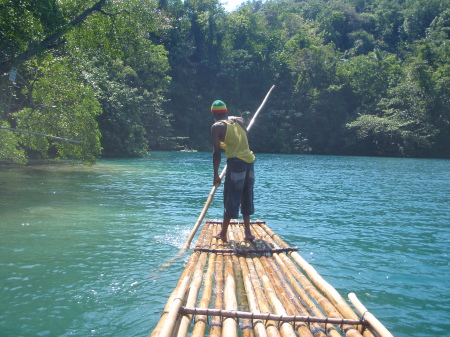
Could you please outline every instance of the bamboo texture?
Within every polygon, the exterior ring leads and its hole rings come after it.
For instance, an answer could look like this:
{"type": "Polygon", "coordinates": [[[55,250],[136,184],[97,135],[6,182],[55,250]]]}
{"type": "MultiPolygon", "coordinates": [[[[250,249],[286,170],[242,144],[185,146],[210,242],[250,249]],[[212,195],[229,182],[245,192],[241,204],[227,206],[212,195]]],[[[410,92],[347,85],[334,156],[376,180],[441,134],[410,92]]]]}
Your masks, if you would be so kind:
{"type": "MultiPolygon", "coordinates": [[[[184,269],[176,286],[169,298],[159,321],[150,337],[184,337],[188,336],[199,337],[209,336],[216,337],[328,337],[360,337],[372,336],[391,337],[382,325],[363,307],[353,304],[357,310],[364,311],[363,318],[360,318],[334,288],[329,284],[293,249],[285,249],[290,247],[263,222],[257,221],[251,223],[251,229],[256,238],[252,243],[244,241],[244,225],[236,221],[231,222],[228,231],[228,244],[212,237],[221,229],[221,221],[207,220],[199,237],[198,242],[184,269]]],[[[353,303],[355,296],[350,295],[353,303]]]]}
{"type": "MultiPolygon", "coordinates": [[[[249,311],[249,306],[244,283],[244,278],[242,268],[239,261],[239,257],[235,254],[232,255],[233,263],[233,269],[235,277],[236,283],[236,292],[238,304],[238,310],[249,311]]],[[[240,322],[243,337],[255,337],[252,329],[252,321],[249,319],[242,319],[240,322]]],[[[232,232],[229,239],[233,240],[235,238],[232,232]]]]}
{"type": "Polygon", "coordinates": [[[353,305],[364,318],[370,323],[373,328],[378,334],[381,337],[393,337],[393,336],[382,324],[376,317],[367,310],[363,304],[362,304],[354,293],[349,293],[348,297],[353,305]]]}
{"type": "MultiPolygon", "coordinates": [[[[214,277],[215,281],[214,296],[214,309],[223,309],[224,282],[223,272],[224,266],[224,254],[218,254],[215,264],[215,272],[214,277]]],[[[213,318],[211,322],[210,337],[221,337],[222,323],[220,317],[218,318],[213,318]]],[[[218,231],[217,225],[214,231],[216,234],[218,231]]]]}
{"type": "MultiPolygon", "coordinates": [[[[188,290],[189,284],[194,271],[195,266],[197,265],[199,255],[200,254],[196,253],[191,256],[185,269],[175,289],[170,297],[160,321],[160,327],[157,326],[158,330],[157,334],[153,331],[152,336],[168,337],[172,335],[178,316],[179,310],[184,303],[186,294],[188,290]]],[[[200,240],[202,240],[206,232],[203,232],[200,240]]]]}
{"type": "MultiPolygon", "coordinates": [[[[243,270],[245,270],[247,275],[246,290],[248,296],[251,296],[252,300],[250,308],[252,312],[271,313],[270,305],[264,292],[260,282],[255,264],[253,262],[253,257],[250,255],[241,262],[243,270]]],[[[268,319],[264,321],[260,320],[254,321],[255,328],[255,333],[259,336],[280,337],[281,335],[276,322],[272,320],[268,319]],[[262,330],[265,329],[265,332],[262,330]]],[[[244,238],[244,231],[241,229],[237,234],[238,241],[242,242],[244,238]]]]}
{"type": "MultiPolygon", "coordinates": [[[[201,309],[209,307],[211,301],[213,282],[213,278],[215,269],[216,253],[211,253],[208,263],[207,271],[204,278],[204,282],[203,293],[199,303],[199,308],[201,309]]],[[[204,336],[208,318],[204,314],[203,316],[197,315],[195,322],[194,328],[192,333],[192,337],[199,337],[204,336]]],[[[212,244],[215,245],[217,240],[213,238],[212,244]]],[[[209,226],[208,232],[211,232],[212,230],[211,226],[209,226]]]]}
{"type": "MultiPolygon", "coordinates": [[[[224,306],[225,310],[233,311],[237,311],[236,285],[234,276],[233,267],[233,261],[231,255],[227,255],[225,258],[225,271],[224,278],[225,282],[224,293],[224,306]]],[[[232,317],[228,317],[223,320],[223,335],[231,337],[237,337],[237,328],[238,324],[236,318],[232,317]]]]}
{"type": "MultiPolygon", "coordinates": [[[[302,256],[296,252],[289,253],[290,255],[297,264],[304,272],[318,290],[323,293],[326,297],[344,318],[357,319],[357,315],[339,293],[328,283],[323,279],[311,265],[304,260],[302,256]]],[[[267,235],[283,247],[288,247],[287,243],[286,243],[268,227],[265,223],[261,223],[261,226],[267,231],[267,235]]],[[[346,333],[347,336],[352,337],[357,337],[362,334],[357,333],[350,328],[346,333]]],[[[365,330],[363,336],[366,337],[374,337],[369,331],[365,330]]]]}
{"type": "MultiPolygon", "coordinates": [[[[312,284],[307,277],[298,270],[292,260],[290,260],[285,254],[273,254],[278,257],[290,267],[285,268],[287,276],[290,273],[294,273],[295,277],[300,281],[304,288],[317,303],[321,306],[323,311],[330,317],[335,318],[344,318],[344,316],[340,314],[329,300],[320,293],[321,284],[317,285],[317,287],[312,284]]],[[[273,246],[277,245],[278,243],[284,246],[288,246],[281,239],[266,226],[262,223],[260,228],[264,228],[266,234],[265,238],[273,246]]],[[[351,337],[361,337],[361,333],[351,326],[343,326],[344,331],[346,332],[346,336],[351,337]]],[[[309,277],[313,274],[319,274],[308,264],[309,277]]],[[[322,314],[310,303],[309,308],[319,316],[322,314]]],[[[310,302],[301,290],[297,290],[300,297],[303,297],[303,300],[310,302]]],[[[327,327],[331,336],[337,336],[337,334],[333,332],[333,327],[327,327]]],[[[351,316],[346,318],[354,319],[358,317],[351,316]]],[[[260,232],[263,232],[263,229],[259,229],[260,232]]],[[[316,281],[320,278],[316,277],[316,281]]],[[[302,265],[305,266],[306,262],[302,265]]]]}

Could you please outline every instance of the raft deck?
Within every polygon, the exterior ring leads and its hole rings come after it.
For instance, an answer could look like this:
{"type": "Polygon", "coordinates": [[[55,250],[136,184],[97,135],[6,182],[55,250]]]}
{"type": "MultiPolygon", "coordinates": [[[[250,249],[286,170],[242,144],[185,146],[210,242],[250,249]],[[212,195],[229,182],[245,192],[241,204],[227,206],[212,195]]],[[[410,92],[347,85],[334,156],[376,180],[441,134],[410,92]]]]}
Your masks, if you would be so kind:
{"type": "Polygon", "coordinates": [[[207,336],[243,337],[262,336],[302,336],[326,337],[349,336],[353,337],[392,336],[362,305],[353,294],[348,295],[353,304],[363,317],[359,316],[334,288],[325,281],[300,255],[295,247],[290,247],[262,221],[251,222],[251,229],[256,238],[252,243],[244,241],[244,224],[236,221],[230,223],[227,244],[212,237],[220,231],[221,221],[207,220],[199,237],[198,241],[176,286],[169,298],[159,321],[152,333],[151,337],[186,336],[198,337],[207,336]]]}

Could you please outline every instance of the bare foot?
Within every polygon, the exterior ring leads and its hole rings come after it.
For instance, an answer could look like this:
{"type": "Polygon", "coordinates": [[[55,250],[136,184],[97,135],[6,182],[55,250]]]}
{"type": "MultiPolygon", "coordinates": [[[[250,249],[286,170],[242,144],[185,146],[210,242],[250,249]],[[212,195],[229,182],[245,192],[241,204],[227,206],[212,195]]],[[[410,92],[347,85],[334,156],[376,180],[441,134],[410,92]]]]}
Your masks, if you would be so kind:
{"type": "Polygon", "coordinates": [[[212,237],[218,239],[219,239],[223,241],[224,243],[228,242],[227,239],[226,235],[224,236],[221,235],[221,234],[217,234],[212,237]]]}
{"type": "Polygon", "coordinates": [[[246,234],[245,237],[245,241],[253,241],[255,238],[255,236],[251,234],[246,234]]]}

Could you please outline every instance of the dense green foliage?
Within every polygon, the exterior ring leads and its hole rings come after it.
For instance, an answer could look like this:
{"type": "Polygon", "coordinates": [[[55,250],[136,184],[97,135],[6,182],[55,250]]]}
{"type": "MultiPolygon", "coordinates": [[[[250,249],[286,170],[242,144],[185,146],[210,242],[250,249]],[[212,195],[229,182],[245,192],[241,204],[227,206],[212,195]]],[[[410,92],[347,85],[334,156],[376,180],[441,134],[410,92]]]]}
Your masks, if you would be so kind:
{"type": "Polygon", "coordinates": [[[55,1],[10,0],[1,2],[0,53],[0,67],[6,74],[1,77],[1,116],[2,126],[80,141],[81,145],[52,138],[26,134],[13,134],[8,130],[0,130],[0,138],[6,140],[0,144],[0,158],[23,163],[29,155],[54,156],[61,158],[79,158],[89,164],[95,162],[102,152],[104,156],[144,156],[149,147],[173,146],[171,137],[170,115],[163,112],[161,106],[170,79],[167,74],[169,67],[166,51],[163,46],[152,43],[148,37],[152,31],[167,26],[165,18],[156,10],[154,3],[136,0],[118,1],[55,1]],[[15,82],[10,81],[8,74],[14,67],[18,70],[15,82]]]}
{"type": "Polygon", "coordinates": [[[210,150],[210,103],[216,99],[224,99],[231,113],[250,118],[273,83],[277,86],[251,133],[252,148],[257,152],[433,157],[450,158],[450,0],[356,0],[250,1],[228,14],[217,0],[134,0],[64,1],[0,0],[0,74],[0,126],[26,130],[80,141],[81,145],[54,139],[0,129],[0,158],[24,163],[29,155],[50,155],[65,158],[80,158],[90,164],[99,156],[142,156],[150,149],[176,150],[186,145],[201,150],[210,150]],[[8,77],[16,68],[17,76],[14,83],[8,77]]]}

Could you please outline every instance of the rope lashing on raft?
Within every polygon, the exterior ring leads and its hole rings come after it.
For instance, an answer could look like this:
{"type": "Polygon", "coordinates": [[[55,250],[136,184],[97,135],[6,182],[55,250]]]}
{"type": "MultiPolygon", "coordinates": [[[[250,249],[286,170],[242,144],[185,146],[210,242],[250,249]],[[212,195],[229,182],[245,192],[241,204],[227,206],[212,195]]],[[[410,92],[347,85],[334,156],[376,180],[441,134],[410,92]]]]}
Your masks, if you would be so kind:
{"type": "Polygon", "coordinates": [[[295,322],[318,323],[342,325],[344,324],[353,325],[360,325],[365,326],[369,324],[363,319],[354,319],[334,318],[324,317],[324,318],[312,316],[286,315],[279,315],[267,313],[258,313],[239,311],[231,311],[220,309],[213,309],[191,308],[182,306],[179,311],[180,314],[188,314],[208,316],[216,316],[230,318],[235,318],[258,319],[267,321],[270,320],[282,322],[295,322]]]}

